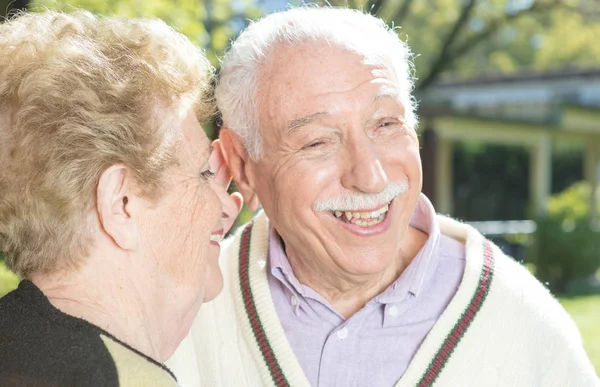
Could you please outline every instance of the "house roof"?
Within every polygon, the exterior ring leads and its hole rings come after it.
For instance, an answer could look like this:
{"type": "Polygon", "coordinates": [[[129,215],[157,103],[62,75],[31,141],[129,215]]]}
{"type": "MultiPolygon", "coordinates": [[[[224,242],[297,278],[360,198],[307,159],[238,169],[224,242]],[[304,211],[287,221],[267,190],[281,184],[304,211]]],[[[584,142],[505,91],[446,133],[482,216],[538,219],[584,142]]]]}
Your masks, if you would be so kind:
{"type": "Polygon", "coordinates": [[[554,80],[578,78],[600,78],[600,69],[561,69],[563,70],[540,73],[525,73],[510,75],[487,75],[461,80],[446,80],[436,83],[432,88],[445,88],[461,86],[475,86],[508,83],[514,83],[526,81],[554,80]]]}

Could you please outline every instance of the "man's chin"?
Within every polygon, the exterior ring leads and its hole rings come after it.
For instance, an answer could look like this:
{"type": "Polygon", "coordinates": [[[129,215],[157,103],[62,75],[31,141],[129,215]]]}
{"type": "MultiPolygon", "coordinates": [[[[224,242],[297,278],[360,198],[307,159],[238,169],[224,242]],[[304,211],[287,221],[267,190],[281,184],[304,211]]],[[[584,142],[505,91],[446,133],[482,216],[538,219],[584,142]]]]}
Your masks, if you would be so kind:
{"type": "Polygon", "coordinates": [[[376,254],[369,253],[361,254],[355,250],[353,251],[347,251],[348,254],[344,257],[345,262],[340,262],[340,266],[345,268],[348,273],[357,277],[365,276],[366,277],[378,275],[388,269],[392,263],[393,259],[390,257],[394,254],[389,253],[379,252],[376,254]]]}

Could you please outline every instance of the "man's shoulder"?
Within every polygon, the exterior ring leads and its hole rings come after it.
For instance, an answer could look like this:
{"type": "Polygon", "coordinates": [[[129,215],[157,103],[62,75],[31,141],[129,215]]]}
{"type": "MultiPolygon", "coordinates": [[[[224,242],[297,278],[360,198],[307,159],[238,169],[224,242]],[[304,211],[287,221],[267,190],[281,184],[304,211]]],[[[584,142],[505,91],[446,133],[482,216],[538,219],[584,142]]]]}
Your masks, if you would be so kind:
{"type": "Polygon", "coordinates": [[[468,262],[464,270],[479,270],[479,266],[471,264],[473,260],[481,260],[485,254],[483,246],[488,245],[493,258],[491,262],[491,278],[490,296],[485,301],[493,308],[484,308],[492,312],[501,315],[503,321],[508,321],[514,317],[515,320],[522,320],[533,329],[549,330],[572,336],[579,336],[576,326],[571,318],[558,301],[542,283],[523,265],[502,252],[500,248],[487,239],[471,226],[454,219],[443,216],[437,217],[442,235],[448,243],[466,245],[466,254],[479,255],[475,257],[467,257],[468,262]]]}
{"type": "MultiPolygon", "coordinates": [[[[492,258],[491,263],[492,285],[496,290],[501,292],[508,298],[522,300],[528,307],[545,307],[549,305],[553,308],[560,305],[545,286],[523,265],[504,253],[501,249],[471,226],[446,216],[438,216],[443,242],[458,249],[458,246],[464,246],[464,254],[472,256],[466,258],[470,260],[482,260],[487,245],[492,258]],[[534,306],[527,303],[532,299],[536,299],[534,306]]],[[[478,269],[479,265],[470,265],[470,269],[478,269]]]]}
{"type": "Polygon", "coordinates": [[[492,290],[495,296],[490,299],[493,312],[498,314],[499,321],[509,322],[513,321],[523,329],[537,334],[558,339],[581,341],[580,334],[573,320],[560,303],[548,289],[522,264],[510,257],[501,253],[499,247],[493,246],[497,253],[494,258],[493,267],[492,290]]]}
{"type": "Polygon", "coordinates": [[[511,257],[501,252],[500,248],[494,245],[494,249],[498,252],[494,258],[494,285],[509,298],[521,300],[527,307],[545,307],[549,305],[553,306],[560,305],[556,299],[551,293],[529,270],[525,265],[517,261],[511,257]],[[535,301],[532,306],[531,301],[535,301]]]}
{"type": "MultiPolygon", "coordinates": [[[[557,380],[568,380],[578,375],[576,379],[596,378],[585,352],[582,339],[576,324],[560,303],[543,284],[532,275],[527,268],[506,255],[498,253],[494,258],[492,284],[484,305],[480,311],[483,315],[476,331],[485,335],[485,339],[480,335],[476,335],[481,346],[482,341],[492,345],[499,345],[497,338],[502,338],[505,350],[512,346],[516,356],[523,359],[554,368],[551,375],[564,375],[557,380]]],[[[574,385],[591,385],[575,383],[574,385]]]]}

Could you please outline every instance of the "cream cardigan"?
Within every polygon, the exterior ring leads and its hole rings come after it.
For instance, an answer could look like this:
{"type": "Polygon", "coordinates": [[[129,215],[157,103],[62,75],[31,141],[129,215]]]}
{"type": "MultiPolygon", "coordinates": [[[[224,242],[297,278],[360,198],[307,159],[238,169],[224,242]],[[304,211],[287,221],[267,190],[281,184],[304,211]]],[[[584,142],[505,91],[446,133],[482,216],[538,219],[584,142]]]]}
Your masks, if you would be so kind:
{"type": "MultiPolygon", "coordinates": [[[[466,259],[465,272],[457,293],[427,336],[405,373],[395,386],[551,386],[564,387],[600,386],[597,376],[583,348],[578,330],[570,317],[548,291],[523,268],[469,226],[444,217],[438,217],[441,232],[466,244],[466,259]]],[[[279,323],[268,286],[266,271],[269,223],[262,212],[249,224],[242,228],[224,244],[220,260],[224,275],[224,290],[218,298],[202,307],[187,337],[167,364],[174,372],[183,387],[305,386],[309,385],[279,323]]]]}

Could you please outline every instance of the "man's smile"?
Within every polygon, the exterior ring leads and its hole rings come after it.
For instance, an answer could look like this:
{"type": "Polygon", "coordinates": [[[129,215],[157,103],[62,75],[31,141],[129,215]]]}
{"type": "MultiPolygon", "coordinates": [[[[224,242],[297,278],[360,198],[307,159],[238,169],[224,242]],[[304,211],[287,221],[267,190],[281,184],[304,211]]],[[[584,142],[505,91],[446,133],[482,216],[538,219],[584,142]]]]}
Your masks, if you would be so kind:
{"type": "Polygon", "coordinates": [[[386,204],[374,210],[362,210],[354,211],[342,210],[338,210],[332,211],[335,217],[347,223],[351,223],[363,227],[369,227],[381,223],[384,219],[389,209],[389,203],[386,204]]]}
{"type": "Polygon", "coordinates": [[[341,226],[348,231],[357,236],[366,237],[382,234],[388,230],[391,224],[391,216],[389,215],[394,207],[395,199],[390,202],[385,204],[378,208],[371,210],[345,211],[338,210],[334,211],[326,211],[334,219],[335,223],[341,226]]]}

